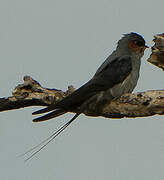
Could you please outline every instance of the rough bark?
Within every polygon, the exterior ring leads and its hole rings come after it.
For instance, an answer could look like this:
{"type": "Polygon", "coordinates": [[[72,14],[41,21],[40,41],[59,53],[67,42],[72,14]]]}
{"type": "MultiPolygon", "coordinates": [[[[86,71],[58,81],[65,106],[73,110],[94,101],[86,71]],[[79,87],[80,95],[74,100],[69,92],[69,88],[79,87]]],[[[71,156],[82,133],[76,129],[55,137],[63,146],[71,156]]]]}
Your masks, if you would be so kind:
{"type": "Polygon", "coordinates": [[[161,67],[163,71],[164,69],[164,32],[163,34],[159,34],[153,37],[155,38],[153,40],[155,44],[154,45],[151,49],[152,49],[152,53],[149,58],[148,61],[149,62],[159,67],[160,69],[161,67]]]}
{"type": "MultiPolygon", "coordinates": [[[[151,116],[156,114],[160,115],[164,115],[164,90],[152,90],[154,91],[141,92],[133,94],[125,94],[119,98],[112,101],[102,107],[96,106],[95,102],[90,104],[84,114],[90,116],[101,116],[111,118],[135,117],[151,116]]],[[[73,86],[69,86],[67,91],[63,92],[62,90],[45,88],[43,87],[36,81],[29,76],[24,76],[24,83],[17,86],[12,93],[11,97],[4,98],[0,98],[0,111],[4,111],[22,108],[32,106],[47,106],[60,100],[72,93],[74,90],[73,86]]],[[[164,71],[164,34],[154,36],[154,40],[153,40],[155,44],[152,48],[152,53],[147,61],[163,69],[164,71]]]]}

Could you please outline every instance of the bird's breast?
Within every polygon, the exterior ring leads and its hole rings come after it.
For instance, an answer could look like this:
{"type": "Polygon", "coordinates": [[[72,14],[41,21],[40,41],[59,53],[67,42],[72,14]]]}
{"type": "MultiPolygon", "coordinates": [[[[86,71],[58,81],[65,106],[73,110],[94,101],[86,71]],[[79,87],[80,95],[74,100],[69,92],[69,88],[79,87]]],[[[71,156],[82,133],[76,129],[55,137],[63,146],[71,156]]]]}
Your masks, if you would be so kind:
{"type": "Polygon", "coordinates": [[[139,76],[139,72],[133,71],[132,71],[123,82],[120,83],[111,88],[109,91],[113,97],[118,97],[126,93],[131,93],[135,87],[136,87],[139,76]]]}

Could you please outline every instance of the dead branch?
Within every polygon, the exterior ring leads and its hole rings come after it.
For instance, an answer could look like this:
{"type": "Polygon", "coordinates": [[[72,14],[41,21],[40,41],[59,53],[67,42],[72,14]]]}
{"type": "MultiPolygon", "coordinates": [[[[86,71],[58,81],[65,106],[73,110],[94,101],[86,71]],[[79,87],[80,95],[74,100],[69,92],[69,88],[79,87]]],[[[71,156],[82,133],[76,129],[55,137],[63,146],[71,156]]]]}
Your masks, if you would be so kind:
{"type": "Polygon", "coordinates": [[[153,40],[155,44],[154,45],[151,49],[152,49],[152,53],[149,58],[148,61],[149,62],[159,67],[160,69],[161,67],[164,71],[164,32],[163,34],[159,34],[153,37],[155,38],[153,40]]]}
{"type": "MultiPolygon", "coordinates": [[[[164,90],[155,90],[153,91],[141,92],[133,94],[125,94],[119,98],[115,99],[111,102],[107,104],[102,107],[96,106],[95,102],[90,104],[84,114],[90,116],[101,116],[111,118],[135,117],[151,116],[156,114],[160,115],[164,115],[164,90]]],[[[4,98],[0,98],[0,111],[4,111],[16,109],[33,106],[47,106],[60,100],[72,93],[74,90],[73,86],[69,86],[67,91],[63,92],[62,90],[45,88],[43,87],[36,81],[29,76],[24,76],[24,83],[17,86],[13,91],[11,97],[4,98]]],[[[161,35],[156,35],[154,40],[155,44],[152,48],[152,53],[147,61],[163,69],[164,71],[164,34],[159,34],[161,35]]]]}

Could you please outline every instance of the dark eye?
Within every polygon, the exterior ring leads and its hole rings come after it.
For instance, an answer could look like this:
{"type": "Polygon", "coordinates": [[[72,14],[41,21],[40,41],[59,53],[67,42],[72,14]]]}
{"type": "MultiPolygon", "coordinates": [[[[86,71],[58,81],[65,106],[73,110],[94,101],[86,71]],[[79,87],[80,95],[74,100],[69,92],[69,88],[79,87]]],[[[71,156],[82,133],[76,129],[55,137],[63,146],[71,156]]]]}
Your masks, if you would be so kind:
{"type": "Polygon", "coordinates": [[[141,47],[139,46],[144,46],[144,42],[137,40],[135,40],[134,42],[137,46],[141,47]]]}

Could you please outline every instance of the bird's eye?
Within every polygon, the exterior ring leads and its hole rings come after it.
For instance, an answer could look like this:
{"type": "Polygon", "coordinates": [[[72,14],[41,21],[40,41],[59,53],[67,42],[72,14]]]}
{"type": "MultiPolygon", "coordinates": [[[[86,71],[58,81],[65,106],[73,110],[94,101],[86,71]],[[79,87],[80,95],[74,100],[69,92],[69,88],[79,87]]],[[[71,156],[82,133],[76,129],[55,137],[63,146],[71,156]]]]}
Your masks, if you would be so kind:
{"type": "Polygon", "coordinates": [[[144,43],[142,41],[136,40],[134,42],[137,46],[141,47],[139,46],[144,46],[144,43]]]}

